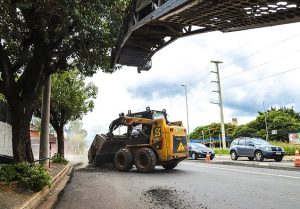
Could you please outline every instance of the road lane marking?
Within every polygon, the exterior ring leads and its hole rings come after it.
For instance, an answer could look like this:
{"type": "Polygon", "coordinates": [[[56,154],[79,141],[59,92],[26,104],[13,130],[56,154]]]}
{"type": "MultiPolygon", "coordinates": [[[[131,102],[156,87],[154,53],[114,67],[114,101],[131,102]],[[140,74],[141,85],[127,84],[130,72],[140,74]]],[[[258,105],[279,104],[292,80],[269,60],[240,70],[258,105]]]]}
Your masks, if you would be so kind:
{"type": "Polygon", "coordinates": [[[296,179],[300,179],[300,177],[294,176],[284,175],[268,173],[261,172],[249,171],[234,169],[227,168],[223,168],[212,166],[208,166],[196,164],[188,163],[184,163],[184,165],[189,165],[201,167],[211,168],[215,168],[215,169],[231,171],[243,173],[248,173],[262,175],[271,176],[280,177],[296,179]]]}
{"type": "Polygon", "coordinates": [[[267,163],[260,163],[257,165],[264,166],[269,166],[269,164],[267,163]]]}

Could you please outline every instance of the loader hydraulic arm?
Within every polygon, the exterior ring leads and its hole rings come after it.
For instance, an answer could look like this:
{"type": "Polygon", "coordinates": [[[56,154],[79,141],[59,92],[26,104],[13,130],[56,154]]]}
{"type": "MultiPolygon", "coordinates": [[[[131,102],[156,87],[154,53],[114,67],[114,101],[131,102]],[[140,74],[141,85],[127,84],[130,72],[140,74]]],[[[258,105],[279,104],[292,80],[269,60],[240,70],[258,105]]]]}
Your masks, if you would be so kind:
{"type": "Polygon", "coordinates": [[[146,124],[151,125],[155,123],[155,121],[151,119],[141,118],[134,117],[122,116],[113,121],[112,122],[109,127],[109,133],[112,134],[112,132],[118,128],[118,127],[122,125],[127,126],[141,124],[146,124]]]}

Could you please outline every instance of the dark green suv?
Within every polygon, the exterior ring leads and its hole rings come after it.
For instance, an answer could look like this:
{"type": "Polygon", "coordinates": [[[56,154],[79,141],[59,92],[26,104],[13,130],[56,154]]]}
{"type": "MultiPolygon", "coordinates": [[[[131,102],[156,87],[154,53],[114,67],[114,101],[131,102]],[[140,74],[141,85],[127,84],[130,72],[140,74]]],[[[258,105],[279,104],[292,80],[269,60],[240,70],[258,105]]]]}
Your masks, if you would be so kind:
{"type": "Polygon", "coordinates": [[[241,137],[236,139],[231,143],[230,150],[231,160],[237,160],[239,156],[240,157],[248,157],[249,160],[253,160],[262,161],[266,158],[267,159],[273,159],[278,162],[280,162],[283,158],[285,154],[285,152],[283,148],[279,146],[275,146],[270,144],[266,141],[260,138],[241,137]]]}

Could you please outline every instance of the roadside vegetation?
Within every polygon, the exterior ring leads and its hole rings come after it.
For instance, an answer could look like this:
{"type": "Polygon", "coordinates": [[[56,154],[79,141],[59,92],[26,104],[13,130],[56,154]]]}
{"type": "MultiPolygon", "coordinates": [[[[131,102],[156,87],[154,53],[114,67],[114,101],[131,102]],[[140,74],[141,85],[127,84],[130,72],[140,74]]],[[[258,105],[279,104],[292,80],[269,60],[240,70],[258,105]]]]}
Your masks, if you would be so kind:
{"type": "MultiPolygon", "coordinates": [[[[97,87],[92,83],[85,84],[85,76],[81,74],[78,70],[74,69],[74,70],[52,75],[51,80],[51,92],[50,119],[50,123],[54,129],[56,133],[57,137],[58,152],[60,156],[64,158],[64,130],[67,123],[80,119],[88,112],[92,111],[94,107],[94,103],[93,99],[95,99],[97,95],[97,87]]],[[[34,116],[41,118],[42,106],[42,98],[40,97],[35,106],[34,116]]]]}
{"type": "MultiPolygon", "coordinates": [[[[270,144],[283,147],[284,150],[286,154],[284,155],[295,155],[295,151],[296,145],[293,145],[285,142],[275,141],[269,141],[270,144]]],[[[300,146],[297,147],[300,148],[300,146]]]]}
{"type": "Polygon", "coordinates": [[[215,154],[220,155],[228,155],[229,153],[229,149],[216,148],[214,149],[215,153],[215,154]]]}
{"type": "Polygon", "coordinates": [[[12,164],[0,164],[0,182],[12,183],[15,182],[20,186],[26,189],[28,189],[32,191],[37,192],[41,190],[47,185],[50,189],[51,182],[51,178],[46,169],[43,165],[38,164],[40,165],[31,164],[24,162],[20,163],[12,164]]]}
{"type": "Polygon", "coordinates": [[[73,70],[75,68],[82,74],[86,76],[91,76],[95,73],[100,70],[107,73],[113,73],[121,66],[111,66],[109,54],[119,35],[126,9],[129,2],[128,0],[112,0],[108,1],[100,0],[88,0],[80,2],[74,1],[42,1],[42,2],[30,0],[26,1],[6,1],[0,0],[0,11],[1,15],[0,26],[0,72],[1,76],[0,83],[0,93],[4,96],[11,114],[12,122],[12,137],[13,153],[15,162],[34,161],[30,140],[30,125],[34,109],[34,105],[38,98],[40,92],[47,79],[51,74],[62,73],[73,70]]]}
{"type": "MultiPolygon", "coordinates": [[[[282,107],[278,108],[272,107],[264,112],[258,112],[256,119],[246,124],[240,125],[234,125],[230,123],[225,124],[225,132],[226,138],[229,138],[229,142],[238,137],[256,137],[264,139],[267,139],[266,122],[268,126],[268,140],[271,144],[281,146],[283,147],[287,155],[294,155],[295,149],[295,145],[289,144],[289,139],[288,137],[289,133],[300,133],[300,113],[296,112],[293,108],[282,107]],[[276,134],[272,134],[272,130],[276,130],[276,134]]],[[[221,134],[220,129],[221,131],[220,123],[212,123],[212,124],[197,127],[189,136],[190,139],[211,139],[218,138],[221,134]]],[[[216,148],[215,150],[216,154],[223,154],[229,151],[217,148],[216,148]]]]}
{"type": "Polygon", "coordinates": [[[52,157],[51,159],[52,163],[58,163],[66,165],[70,162],[63,157],[65,156],[63,156],[59,153],[55,153],[52,157]]]}

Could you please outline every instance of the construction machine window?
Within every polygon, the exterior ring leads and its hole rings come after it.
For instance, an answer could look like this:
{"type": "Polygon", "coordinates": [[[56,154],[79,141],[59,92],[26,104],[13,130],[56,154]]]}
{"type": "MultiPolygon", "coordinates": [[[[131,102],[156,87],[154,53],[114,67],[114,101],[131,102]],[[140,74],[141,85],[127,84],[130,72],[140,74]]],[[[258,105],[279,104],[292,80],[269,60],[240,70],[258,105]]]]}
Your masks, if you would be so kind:
{"type": "Polygon", "coordinates": [[[133,126],[133,128],[131,132],[132,135],[138,135],[142,130],[142,124],[138,124],[140,125],[133,126]]]}
{"type": "Polygon", "coordinates": [[[152,116],[154,120],[159,119],[165,119],[165,114],[163,112],[159,112],[155,111],[152,113],[152,116]]]}

